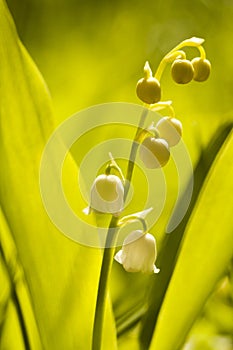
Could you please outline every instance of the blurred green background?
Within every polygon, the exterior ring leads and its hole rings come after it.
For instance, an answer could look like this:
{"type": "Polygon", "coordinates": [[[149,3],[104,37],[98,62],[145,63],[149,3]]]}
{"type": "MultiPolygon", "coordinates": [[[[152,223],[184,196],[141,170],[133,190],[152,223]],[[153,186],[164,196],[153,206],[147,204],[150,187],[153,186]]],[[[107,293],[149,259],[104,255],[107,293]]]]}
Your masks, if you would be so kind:
{"type": "MultiPolygon", "coordinates": [[[[135,84],[142,75],[143,65],[148,59],[154,72],[160,60],[171,48],[184,39],[194,36],[202,37],[206,40],[204,46],[212,66],[211,76],[207,82],[199,84],[194,82],[184,86],[178,86],[171,79],[168,67],[162,79],[163,100],[172,99],[177,115],[182,121],[184,129],[184,140],[189,150],[194,166],[198,158],[201,150],[205,146],[216,129],[226,121],[232,120],[233,68],[232,60],[233,54],[233,1],[227,0],[170,1],[166,0],[104,1],[46,0],[6,0],[15,21],[19,36],[43,75],[52,97],[57,125],[71,115],[84,108],[100,103],[120,101],[139,103],[135,93],[135,84]]],[[[233,331],[231,316],[232,309],[227,305],[232,291],[232,286],[228,279],[223,279],[204,309],[201,320],[195,325],[193,332],[197,335],[188,349],[231,349],[226,336],[233,331]]],[[[121,267],[114,264],[111,285],[114,312],[119,322],[126,311],[142,303],[147,286],[147,277],[125,273],[121,267]]],[[[129,333],[120,335],[120,349],[137,349],[136,341],[137,327],[129,333]]],[[[192,58],[197,52],[190,48],[187,55],[192,58]]],[[[166,223],[162,223],[159,228],[160,235],[166,223]]]]}
{"type": "MultiPolygon", "coordinates": [[[[232,103],[233,66],[231,59],[233,52],[231,42],[233,30],[233,0],[171,1],[167,0],[149,1],[113,1],[37,0],[7,0],[8,4],[15,20],[20,37],[45,78],[51,93],[58,123],[83,108],[100,103],[119,101],[140,103],[135,93],[135,84],[142,75],[142,71],[145,61],[149,61],[154,72],[162,57],[179,42],[192,36],[202,37],[207,41],[203,43],[213,67],[210,79],[202,84],[194,83],[184,86],[174,84],[167,69],[162,80],[163,100],[172,98],[177,115],[181,118],[185,129],[192,130],[192,137],[184,132],[184,139],[194,160],[199,152],[199,148],[208,140],[209,136],[218,125],[231,117],[232,103]]],[[[189,50],[190,58],[197,54],[197,50],[189,50]]]]}

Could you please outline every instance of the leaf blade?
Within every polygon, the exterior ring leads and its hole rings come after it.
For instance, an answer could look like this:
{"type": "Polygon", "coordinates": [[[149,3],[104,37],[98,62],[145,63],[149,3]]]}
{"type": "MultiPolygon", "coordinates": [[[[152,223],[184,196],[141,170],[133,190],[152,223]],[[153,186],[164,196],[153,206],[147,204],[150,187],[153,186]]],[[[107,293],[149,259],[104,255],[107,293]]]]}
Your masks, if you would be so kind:
{"type": "Polygon", "coordinates": [[[233,173],[232,161],[233,143],[232,134],[228,139],[213,166],[210,174],[207,179],[195,212],[188,227],[185,239],[163,304],[159,315],[158,322],[152,341],[150,349],[154,349],[158,348],[162,350],[179,349],[183,342],[187,333],[217,281],[221,276],[229,263],[233,253],[233,239],[231,223],[232,223],[232,200],[229,196],[233,189],[232,179],[233,173]],[[224,206],[226,198],[228,199],[228,209],[224,206]],[[222,173],[226,175],[223,183],[222,179],[222,173]],[[221,220],[215,221],[217,216],[221,216],[221,220]],[[203,235],[201,240],[196,235],[203,235]],[[184,290],[184,282],[186,282],[185,291],[184,290]],[[209,278],[206,282],[206,274],[209,278]],[[220,234],[221,229],[224,234],[220,234]],[[218,263],[215,262],[218,257],[218,263]]]}
{"type": "MultiPolygon", "coordinates": [[[[4,164],[4,168],[1,174],[1,203],[5,217],[9,225],[9,233],[15,242],[19,258],[26,277],[25,283],[28,287],[41,336],[42,345],[44,349],[58,349],[89,348],[91,343],[92,328],[99,273],[101,262],[101,255],[100,251],[79,245],[69,240],[60,233],[51,222],[45,211],[41,200],[39,186],[39,174],[40,160],[44,146],[53,129],[53,115],[50,97],[46,86],[38,70],[18,38],[14,24],[4,1],[0,0],[0,58],[1,62],[0,69],[1,83],[0,87],[1,109],[1,160],[4,164]]],[[[116,341],[110,303],[108,299],[108,309],[106,314],[105,335],[105,348],[109,343],[116,348],[116,341]]],[[[71,176],[76,176],[77,168],[70,156],[68,168],[71,176]]]]}
{"type": "MultiPolygon", "coordinates": [[[[177,258],[177,254],[188,223],[195,207],[201,190],[207,177],[212,165],[225,141],[232,129],[232,123],[228,123],[219,127],[209,142],[208,146],[203,151],[195,168],[194,175],[194,184],[193,193],[190,205],[187,212],[178,227],[170,234],[166,235],[161,249],[159,253],[157,261],[158,265],[163,267],[152,283],[152,286],[149,297],[149,306],[147,312],[146,312],[142,322],[143,323],[140,336],[140,341],[143,348],[148,349],[162,304],[173,273],[177,258]]],[[[179,206],[182,205],[183,198],[181,197],[174,210],[173,215],[176,216],[176,210],[180,210],[179,206]]],[[[168,225],[173,222],[173,217],[172,215],[168,225]]]]}

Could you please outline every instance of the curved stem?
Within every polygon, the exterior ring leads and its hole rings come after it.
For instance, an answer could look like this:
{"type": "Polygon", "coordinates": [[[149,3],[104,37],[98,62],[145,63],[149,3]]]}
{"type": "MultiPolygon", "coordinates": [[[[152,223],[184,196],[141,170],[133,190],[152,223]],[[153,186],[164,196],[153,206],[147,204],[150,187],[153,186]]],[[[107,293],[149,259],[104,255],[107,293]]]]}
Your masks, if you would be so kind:
{"type": "Polygon", "coordinates": [[[155,74],[155,78],[159,80],[160,80],[165,68],[167,64],[180,56],[184,58],[185,58],[185,53],[179,50],[183,48],[184,47],[197,47],[201,55],[201,58],[205,58],[205,51],[203,47],[201,45],[204,41],[204,39],[200,38],[196,38],[194,37],[183,41],[176,46],[167,54],[164,57],[161,61],[159,65],[155,74]]]}
{"type": "Polygon", "coordinates": [[[203,59],[206,59],[206,53],[203,47],[201,46],[199,46],[198,49],[200,53],[200,57],[203,59]]]}
{"type": "Polygon", "coordinates": [[[186,55],[184,51],[176,50],[172,49],[168,54],[167,53],[161,61],[157,69],[155,74],[155,78],[159,81],[160,81],[162,75],[165,69],[167,64],[172,62],[173,61],[178,58],[182,58],[185,59],[186,57],[186,55]]]}
{"type": "Polygon", "coordinates": [[[175,111],[173,107],[172,106],[172,101],[168,101],[164,102],[159,102],[152,106],[152,111],[156,111],[167,108],[169,111],[171,117],[174,118],[175,118],[175,111]]]}
{"type": "MultiPolygon", "coordinates": [[[[112,216],[107,235],[103,256],[101,269],[98,289],[94,322],[93,331],[92,346],[92,350],[99,350],[101,349],[103,330],[104,317],[106,306],[107,287],[113,261],[114,254],[115,250],[114,246],[116,241],[117,235],[119,228],[117,224],[119,219],[114,216],[112,216]]],[[[129,189],[129,185],[132,177],[137,150],[139,145],[137,142],[138,136],[144,124],[146,117],[148,113],[148,109],[143,109],[142,113],[132,146],[131,148],[130,157],[128,164],[126,179],[128,180],[125,184],[124,200],[126,200],[129,189]]]]}
{"type": "Polygon", "coordinates": [[[124,217],[118,222],[119,226],[127,225],[126,224],[133,221],[139,221],[142,225],[143,229],[143,233],[146,233],[147,231],[147,225],[145,219],[141,217],[134,215],[129,215],[124,217]]]}
{"type": "Polygon", "coordinates": [[[105,170],[105,174],[108,175],[111,173],[111,169],[115,169],[117,171],[120,176],[123,183],[124,185],[125,183],[125,179],[124,177],[121,169],[116,162],[113,157],[111,153],[109,153],[111,160],[111,161],[107,166],[105,170]]]}

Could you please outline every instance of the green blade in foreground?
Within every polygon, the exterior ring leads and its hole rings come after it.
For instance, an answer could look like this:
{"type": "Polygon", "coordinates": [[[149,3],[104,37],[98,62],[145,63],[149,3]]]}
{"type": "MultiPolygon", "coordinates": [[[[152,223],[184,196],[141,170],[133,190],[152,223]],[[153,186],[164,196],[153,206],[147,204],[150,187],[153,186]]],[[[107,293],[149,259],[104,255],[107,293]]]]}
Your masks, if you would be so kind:
{"type": "MultiPolygon", "coordinates": [[[[148,309],[143,318],[141,333],[140,338],[142,348],[148,350],[152,338],[159,313],[175,267],[178,253],[187,225],[194,210],[200,194],[210,170],[222,147],[232,129],[232,123],[227,123],[218,127],[218,129],[211,138],[206,148],[201,153],[194,171],[194,185],[192,197],[188,210],[180,224],[171,234],[166,235],[157,260],[158,266],[163,266],[163,268],[153,281],[149,297],[149,302],[148,309]]],[[[180,199],[180,205],[182,208],[182,196],[180,199]]],[[[172,215],[176,216],[176,210],[172,215]]],[[[180,210],[178,205],[177,210],[180,210]]],[[[169,220],[172,222],[173,218],[169,220]]]]}
{"type": "Polygon", "coordinates": [[[195,210],[191,218],[176,266],[158,318],[157,325],[153,337],[150,349],[171,350],[180,349],[185,340],[187,334],[216,283],[225,271],[233,255],[233,242],[232,221],[233,199],[232,195],[233,189],[233,166],[232,162],[233,146],[232,132],[219,152],[218,156],[211,169],[199,199],[195,210]]]}
{"type": "MultiPolygon", "coordinates": [[[[16,251],[8,256],[9,260],[19,261],[23,271],[23,279],[13,281],[13,288],[17,289],[20,282],[20,288],[27,301],[27,305],[20,305],[23,312],[22,318],[25,322],[27,336],[31,350],[37,350],[41,347],[46,350],[56,349],[57,350],[90,349],[91,345],[92,329],[101,260],[101,255],[98,250],[78,245],[62,235],[51,222],[45,211],[41,201],[39,185],[39,169],[41,156],[46,142],[53,129],[51,103],[46,86],[40,74],[18,38],[14,24],[4,1],[0,0],[0,86],[1,130],[0,140],[1,144],[1,164],[5,164],[1,171],[1,203],[4,221],[7,225],[7,231],[1,224],[1,239],[6,241],[1,247],[7,246],[12,239],[15,243],[16,251]],[[34,325],[37,329],[30,327],[28,320],[34,318],[34,325]],[[35,337],[41,338],[35,341],[35,337]]],[[[103,349],[116,348],[115,328],[109,307],[105,326],[103,349]]],[[[77,171],[75,163],[68,157],[69,176],[65,180],[67,189],[72,193],[71,184],[75,183],[77,171]]],[[[12,332],[3,336],[4,341],[3,348],[12,348],[11,340],[14,336],[14,329],[7,327],[3,327],[1,332],[12,332]]],[[[24,297],[18,299],[23,304],[24,297]]],[[[79,198],[72,198],[73,203],[79,198]]],[[[10,303],[11,309],[15,306],[10,303]]],[[[15,314],[16,309],[10,313],[15,314]]]]}

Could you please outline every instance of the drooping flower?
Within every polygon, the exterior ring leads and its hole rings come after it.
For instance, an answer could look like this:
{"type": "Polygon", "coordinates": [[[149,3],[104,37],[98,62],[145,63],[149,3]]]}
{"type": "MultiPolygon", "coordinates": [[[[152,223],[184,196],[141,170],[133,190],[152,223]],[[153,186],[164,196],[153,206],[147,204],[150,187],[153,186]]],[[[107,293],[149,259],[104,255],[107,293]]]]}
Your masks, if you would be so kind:
{"type": "Polygon", "coordinates": [[[199,57],[195,57],[191,62],[193,66],[194,70],[194,76],[193,78],[195,81],[202,82],[207,80],[209,76],[211,69],[211,63],[206,59],[199,57]]]}
{"type": "Polygon", "coordinates": [[[171,74],[174,81],[179,84],[186,84],[190,82],[193,78],[194,74],[194,69],[192,64],[189,60],[185,59],[175,59],[171,67],[171,74]]]}
{"type": "Polygon", "coordinates": [[[170,147],[174,146],[178,144],[181,138],[182,134],[182,125],[180,121],[178,119],[169,117],[166,116],[159,120],[159,121],[156,125],[156,129],[158,130],[160,137],[166,140],[169,146],[170,147]]]}
{"type": "Polygon", "coordinates": [[[123,265],[124,269],[128,272],[158,273],[159,269],[155,265],[155,261],[157,257],[156,241],[154,237],[149,233],[145,233],[141,230],[135,230],[129,234],[126,238],[123,243],[122,249],[115,255],[114,259],[118,262],[123,265]]]}
{"type": "Polygon", "coordinates": [[[85,214],[89,214],[91,210],[101,213],[107,213],[117,215],[122,211],[124,204],[124,187],[119,177],[115,175],[110,175],[102,174],[95,179],[91,189],[91,193],[90,204],[89,208],[85,209],[85,214]]]}
{"type": "Polygon", "coordinates": [[[146,62],[144,67],[144,71],[145,77],[141,79],[137,82],[136,89],[137,96],[145,103],[149,104],[153,104],[161,100],[161,90],[160,83],[156,78],[152,76],[152,72],[148,62],[146,62]]]}
{"type": "Polygon", "coordinates": [[[147,168],[152,169],[159,168],[165,166],[168,161],[170,156],[170,152],[169,147],[167,141],[161,138],[149,137],[147,137],[142,143],[139,150],[139,155],[142,161],[147,168]]]}

